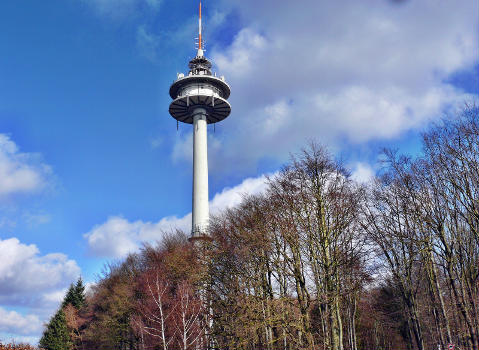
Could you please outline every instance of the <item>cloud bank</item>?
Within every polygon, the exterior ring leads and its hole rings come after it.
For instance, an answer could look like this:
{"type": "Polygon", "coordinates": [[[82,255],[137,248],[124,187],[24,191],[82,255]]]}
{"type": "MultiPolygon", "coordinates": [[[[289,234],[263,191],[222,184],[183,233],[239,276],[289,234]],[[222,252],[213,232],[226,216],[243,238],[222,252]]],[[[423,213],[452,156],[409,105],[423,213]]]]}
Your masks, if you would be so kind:
{"type": "Polygon", "coordinates": [[[0,340],[8,341],[13,336],[17,342],[21,341],[36,343],[39,335],[43,329],[43,325],[58,307],[65,294],[68,285],[79,277],[80,269],[76,262],[61,253],[53,253],[42,255],[36,245],[22,243],[16,238],[0,239],[0,305],[0,340]],[[10,310],[6,307],[16,308],[21,307],[22,312],[15,310],[10,310]]]}
{"type": "MultiPolygon", "coordinates": [[[[37,246],[33,244],[24,244],[17,238],[0,238],[0,306],[0,340],[8,341],[10,337],[14,337],[18,341],[25,341],[36,342],[46,320],[58,305],[68,284],[77,278],[80,273],[80,269],[75,261],[60,253],[41,254],[37,246]],[[22,312],[7,309],[21,307],[22,312]]],[[[53,173],[50,167],[42,161],[41,155],[34,153],[25,153],[20,151],[16,143],[7,134],[0,134],[0,228],[14,228],[19,220],[31,227],[50,221],[50,215],[37,209],[29,209],[30,197],[28,203],[23,202],[19,199],[28,196],[41,194],[53,186],[53,173]],[[26,205],[18,207],[18,202],[26,205]]]]}
{"type": "Polygon", "coordinates": [[[20,334],[21,335],[35,335],[41,332],[43,327],[42,323],[37,315],[29,314],[24,316],[15,311],[10,311],[3,309],[5,308],[0,307],[0,332],[20,334]]]}
{"type": "MultiPolygon", "coordinates": [[[[129,253],[137,251],[143,242],[155,242],[161,240],[165,232],[169,232],[173,229],[177,228],[187,232],[191,229],[191,212],[182,217],[171,216],[160,219],[158,222],[130,221],[121,216],[111,216],[103,223],[94,227],[88,232],[83,235],[87,241],[89,252],[95,256],[107,258],[120,258],[125,256],[129,253]]],[[[252,195],[257,194],[265,190],[266,186],[266,175],[255,178],[247,178],[238,185],[230,188],[223,189],[222,192],[216,194],[210,202],[210,214],[214,214],[228,207],[232,207],[240,203],[244,195],[248,194],[252,195]]]]}
{"type": "MultiPolygon", "coordinates": [[[[456,72],[469,69],[478,62],[479,36],[477,29],[479,21],[479,3],[475,1],[454,2],[420,1],[398,2],[375,0],[367,1],[324,1],[304,0],[300,6],[293,2],[241,0],[227,2],[239,15],[243,24],[229,46],[213,48],[212,58],[220,74],[224,74],[232,89],[232,115],[222,123],[220,134],[214,135],[221,146],[211,149],[212,171],[235,171],[254,168],[259,160],[270,157],[284,161],[290,152],[299,148],[309,139],[315,139],[335,149],[341,149],[345,144],[358,145],[373,140],[386,140],[399,137],[407,131],[421,129],[431,121],[442,116],[472,97],[447,81],[456,72]]],[[[174,145],[173,158],[191,161],[190,137],[186,132],[174,145]]]]}
{"type": "Polygon", "coordinates": [[[80,269],[75,261],[68,258],[65,254],[59,253],[53,253],[41,255],[39,249],[33,244],[28,245],[20,242],[17,238],[11,238],[7,239],[0,239],[0,250],[2,259],[0,261],[0,303],[4,305],[19,305],[29,307],[36,307],[41,306],[42,302],[48,299],[49,294],[62,289],[70,283],[78,278],[80,274],[80,269]]]}

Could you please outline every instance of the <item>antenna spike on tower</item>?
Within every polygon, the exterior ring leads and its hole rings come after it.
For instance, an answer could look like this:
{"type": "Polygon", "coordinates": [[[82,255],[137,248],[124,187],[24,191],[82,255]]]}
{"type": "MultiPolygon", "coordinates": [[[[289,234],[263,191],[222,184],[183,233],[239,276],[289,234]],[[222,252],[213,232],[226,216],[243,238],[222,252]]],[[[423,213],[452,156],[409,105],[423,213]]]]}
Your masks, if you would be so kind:
{"type": "Polygon", "coordinates": [[[199,3],[199,47],[198,45],[199,50],[202,50],[202,23],[201,6],[201,0],[199,3]]]}

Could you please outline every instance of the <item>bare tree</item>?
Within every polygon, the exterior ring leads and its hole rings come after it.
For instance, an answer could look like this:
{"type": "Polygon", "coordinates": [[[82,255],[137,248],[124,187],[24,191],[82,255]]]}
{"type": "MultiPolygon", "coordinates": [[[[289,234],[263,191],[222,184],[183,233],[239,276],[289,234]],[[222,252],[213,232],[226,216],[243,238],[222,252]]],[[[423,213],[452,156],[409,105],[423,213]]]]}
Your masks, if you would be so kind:
{"type": "Polygon", "coordinates": [[[189,282],[183,281],[177,286],[175,294],[176,304],[175,310],[176,312],[175,322],[177,334],[179,335],[181,347],[184,350],[199,348],[201,338],[204,337],[204,332],[207,325],[201,322],[201,320],[205,313],[204,307],[204,303],[198,296],[194,289],[189,282]]]}
{"type": "Polygon", "coordinates": [[[172,326],[172,316],[174,312],[174,305],[171,299],[170,283],[163,278],[159,269],[154,269],[147,272],[145,279],[147,293],[147,297],[140,301],[140,305],[139,309],[143,319],[143,331],[150,336],[160,339],[163,350],[168,350],[169,345],[175,338],[176,331],[172,326]]]}
{"type": "MultiPolygon", "coordinates": [[[[424,188],[423,192],[427,194],[424,202],[424,220],[433,236],[439,262],[443,267],[454,302],[467,329],[468,337],[465,345],[471,348],[477,348],[479,344],[478,332],[479,324],[478,304],[479,292],[479,129],[479,109],[475,106],[467,106],[456,120],[444,121],[443,125],[438,125],[424,135],[425,156],[417,170],[424,188]]],[[[452,337],[448,329],[448,338],[452,337]]],[[[448,321],[443,310],[443,317],[448,321]]],[[[446,329],[450,328],[446,322],[446,329]]]]}
{"type": "Polygon", "coordinates": [[[417,346],[420,350],[424,349],[423,331],[419,314],[417,299],[418,286],[417,273],[419,258],[419,252],[417,244],[417,234],[419,230],[415,220],[410,215],[414,208],[413,200],[408,189],[414,185],[407,171],[408,160],[404,158],[397,160],[390,152],[389,157],[391,170],[383,175],[381,179],[377,180],[370,192],[367,204],[364,208],[365,212],[365,223],[364,227],[370,238],[376,245],[378,249],[378,257],[382,258],[387,265],[392,277],[399,287],[401,292],[409,323],[408,327],[414,335],[417,346]]]}

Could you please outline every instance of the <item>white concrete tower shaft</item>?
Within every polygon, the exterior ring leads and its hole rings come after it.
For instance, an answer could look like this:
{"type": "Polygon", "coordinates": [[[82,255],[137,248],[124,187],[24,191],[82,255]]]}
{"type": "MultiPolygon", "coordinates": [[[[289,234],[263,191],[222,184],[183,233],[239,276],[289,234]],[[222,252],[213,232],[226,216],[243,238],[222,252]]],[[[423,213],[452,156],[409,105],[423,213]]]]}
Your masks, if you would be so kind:
{"type": "Polygon", "coordinates": [[[208,188],[208,171],[207,148],[207,111],[203,108],[196,108],[193,112],[193,189],[192,212],[192,234],[196,237],[204,235],[208,231],[209,217],[208,188]]]}

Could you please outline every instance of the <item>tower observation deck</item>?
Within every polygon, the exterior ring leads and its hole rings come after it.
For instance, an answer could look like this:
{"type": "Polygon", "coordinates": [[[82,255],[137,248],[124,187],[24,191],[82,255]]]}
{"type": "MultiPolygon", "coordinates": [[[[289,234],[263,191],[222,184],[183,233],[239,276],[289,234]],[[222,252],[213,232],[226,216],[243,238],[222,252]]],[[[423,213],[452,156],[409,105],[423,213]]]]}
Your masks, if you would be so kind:
{"type": "Polygon", "coordinates": [[[193,125],[193,190],[192,213],[192,225],[191,240],[209,238],[208,228],[209,220],[208,191],[207,133],[207,124],[216,123],[228,117],[231,111],[231,106],[227,100],[230,95],[230,88],[223,77],[218,77],[212,74],[211,63],[204,55],[201,28],[201,1],[199,7],[199,37],[197,54],[189,63],[189,73],[185,75],[180,73],[169,89],[169,94],[173,100],[169,107],[169,112],[177,121],[193,125]]]}

